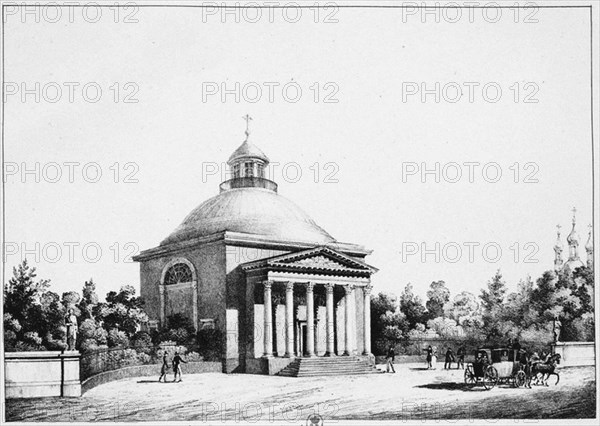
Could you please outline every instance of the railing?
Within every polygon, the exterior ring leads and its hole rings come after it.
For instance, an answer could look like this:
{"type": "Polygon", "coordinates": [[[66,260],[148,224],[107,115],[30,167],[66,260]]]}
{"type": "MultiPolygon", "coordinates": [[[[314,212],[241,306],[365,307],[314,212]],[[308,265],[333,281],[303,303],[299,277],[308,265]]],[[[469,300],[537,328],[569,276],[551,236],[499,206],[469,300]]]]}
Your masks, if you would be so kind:
{"type": "MultiPolygon", "coordinates": [[[[125,348],[121,347],[107,348],[86,351],[81,355],[80,364],[80,378],[82,381],[97,374],[118,369],[125,367],[142,365],[161,364],[164,351],[169,352],[169,360],[171,360],[175,351],[186,352],[187,349],[174,343],[168,343],[156,346],[152,345],[146,346],[137,346],[125,348]]],[[[193,358],[188,360],[195,361],[202,360],[195,352],[193,358]]],[[[181,354],[186,358],[185,352],[181,354]]]]}
{"type": "Polygon", "coordinates": [[[274,182],[265,178],[255,177],[244,177],[242,178],[236,178],[228,180],[220,184],[220,190],[221,192],[232,189],[244,188],[251,187],[255,187],[267,189],[277,193],[278,185],[274,182]]]}

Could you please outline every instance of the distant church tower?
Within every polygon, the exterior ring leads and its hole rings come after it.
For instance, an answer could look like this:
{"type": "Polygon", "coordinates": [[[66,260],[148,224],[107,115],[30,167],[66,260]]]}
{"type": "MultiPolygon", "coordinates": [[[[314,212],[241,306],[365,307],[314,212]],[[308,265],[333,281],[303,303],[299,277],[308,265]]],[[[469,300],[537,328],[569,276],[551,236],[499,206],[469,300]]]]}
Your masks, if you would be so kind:
{"type": "Polygon", "coordinates": [[[593,243],[592,230],[592,226],[590,223],[589,228],[589,233],[588,240],[585,247],[587,254],[587,267],[592,270],[593,270],[594,263],[593,258],[593,243]]]}
{"type": "Polygon", "coordinates": [[[576,231],[576,218],[575,214],[577,209],[573,208],[572,229],[567,238],[567,242],[569,246],[569,256],[563,267],[562,271],[565,275],[570,276],[576,268],[585,266],[583,262],[579,257],[578,251],[579,241],[579,236],[576,231]]]}
{"type": "Polygon", "coordinates": [[[561,225],[557,225],[557,239],[554,248],[555,253],[554,270],[557,274],[560,273],[563,267],[563,261],[562,257],[563,245],[561,240],[561,236],[560,231],[561,225]]]}

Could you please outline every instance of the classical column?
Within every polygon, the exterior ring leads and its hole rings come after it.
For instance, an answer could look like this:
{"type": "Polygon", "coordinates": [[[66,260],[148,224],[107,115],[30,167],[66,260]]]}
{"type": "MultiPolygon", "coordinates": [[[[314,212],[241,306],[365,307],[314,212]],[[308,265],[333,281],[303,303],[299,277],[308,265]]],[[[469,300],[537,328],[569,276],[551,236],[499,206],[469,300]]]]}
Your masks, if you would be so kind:
{"type": "Polygon", "coordinates": [[[352,334],[351,319],[352,315],[351,308],[351,298],[353,287],[350,285],[344,285],[345,297],[344,301],[345,307],[345,349],[343,355],[350,356],[352,351],[351,344],[352,346],[351,332],[352,334]]]}
{"type": "Polygon", "coordinates": [[[364,344],[364,348],[363,355],[371,355],[371,329],[370,306],[370,295],[372,288],[370,284],[364,287],[363,286],[364,303],[363,310],[364,344]]]}
{"type": "Polygon", "coordinates": [[[306,284],[306,292],[307,326],[307,355],[310,357],[315,356],[314,349],[315,351],[314,325],[314,283],[310,282],[306,284]]]}
{"type": "Polygon", "coordinates": [[[350,309],[351,313],[350,320],[350,328],[352,332],[350,335],[351,349],[351,355],[358,355],[357,341],[357,337],[356,314],[356,296],[355,292],[356,286],[352,285],[351,287],[350,300],[350,309]]]}
{"type": "Polygon", "coordinates": [[[286,285],[286,350],[285,357],[294,357],[294,313],[293,298],[293,294],[294,282],[287,282],[286,285]]]}
{"type": "Polygon", "coordinates": [[[268,358],[273,357],[273,338],[272,315],[272,298],[271,293],[272,281],[263,281],[264,291],[264,357],[268,358]]]}
{"type": "Polygon", "coordinates": [[[197,281],[194,280],[192,285],[193,301],[192,299],[193,316],[193,320],[194,326],[196,331],[198,331],[198,288],[197,281]]]}
{"type": "Polygon", "coordinates": [[[326,334],[327,341],[326,350],[326,356],[335,356],[334,339],[334,299],[333,295],[334,285],[332,284],[326,284],[326,323],[327,321],[326,334]]]}
{"type": "Polygon", "coordinates": [[[165,318],[165,287],[163,284],[159,283],[158,285],[159,289],[159,298],[160,310],[159,315],[161,327],[166,327],[165,318]]]}

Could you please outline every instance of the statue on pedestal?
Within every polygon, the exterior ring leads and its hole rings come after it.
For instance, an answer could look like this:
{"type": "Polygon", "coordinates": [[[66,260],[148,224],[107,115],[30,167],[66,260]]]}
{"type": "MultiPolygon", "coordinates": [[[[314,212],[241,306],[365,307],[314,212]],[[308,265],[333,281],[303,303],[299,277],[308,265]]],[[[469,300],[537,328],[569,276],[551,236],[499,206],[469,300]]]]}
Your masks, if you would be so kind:
{"type": "Polygon", "coordinates": [[[558,343],[559,341],[560,333],[562,324],[559,319],[558,315],[557,314],[554,318],[553,324],[554,342],[554,343],[558,343]]]}
{"type": "Polygon", "coordinates": [[[66,330],[67,346],[67,350],[72,351],[76,350],[75,345],[76,347],[76,340],[78,329],[77,318],[74,314],[74,310],[72,308],[68,310],[68,314],[65,318],[65,322],[67,331],[66,330]]]}

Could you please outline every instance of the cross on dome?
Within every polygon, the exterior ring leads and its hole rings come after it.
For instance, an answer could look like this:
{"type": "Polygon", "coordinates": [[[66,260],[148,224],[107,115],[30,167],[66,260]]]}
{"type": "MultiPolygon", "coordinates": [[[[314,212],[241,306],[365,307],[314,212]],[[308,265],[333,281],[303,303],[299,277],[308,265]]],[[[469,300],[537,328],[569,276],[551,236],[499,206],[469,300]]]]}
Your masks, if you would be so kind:
{"type": "Polygon", "coordinates": [[[250,134],[249,123],[252,119],[253,121],[252,117],[249,116],[249,114],[246,114],[246,115],[242,117],[246,122],[246,131],[245,129],[246,140],[247,140],[250,134]]]}

